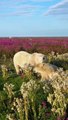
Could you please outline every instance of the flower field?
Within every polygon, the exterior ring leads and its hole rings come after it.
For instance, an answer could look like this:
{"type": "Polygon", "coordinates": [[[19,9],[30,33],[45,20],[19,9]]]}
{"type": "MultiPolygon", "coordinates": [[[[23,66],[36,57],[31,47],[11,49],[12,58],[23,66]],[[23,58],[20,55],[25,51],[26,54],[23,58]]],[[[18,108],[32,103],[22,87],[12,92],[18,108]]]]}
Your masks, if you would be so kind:
{"type": "Polygon", "coordinates": [[[32,52],[36,51],[39,52],[48,53],[52,51],[58,52],[59,53],[63,53],[68,52],[68,38],[64,38],[60,37],[56,38],[48,38],[42,37],[40,38],[0,38],[0,54],[4,52],[5,54],[9,54],[9,56],[11,51],[12,53],[12,55],[16,52],[20,50],[26,50],[32,52]]]}
{"type": "Polygon", "coordinates": [[[0,38],[0,120],[68,120],[68,38],[0,38]],[[48,63],[52,64],[57,66],[57,76],[55,76],[50,80],[51,79],[44,80],[34,74],[33,71],[29,70],[28,67],[25,71],[24,69],[24,76],[17,75],[13,64],[13,55],[20,50],[26,50],[32,53],[36,51],[39,52],[46,54],[48,58],[48,63]]]}

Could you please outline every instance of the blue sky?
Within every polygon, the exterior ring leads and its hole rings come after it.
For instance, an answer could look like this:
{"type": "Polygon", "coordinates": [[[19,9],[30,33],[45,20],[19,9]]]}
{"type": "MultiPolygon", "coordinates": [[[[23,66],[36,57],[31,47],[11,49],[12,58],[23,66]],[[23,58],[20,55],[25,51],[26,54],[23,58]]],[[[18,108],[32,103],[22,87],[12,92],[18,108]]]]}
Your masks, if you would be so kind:
{"type": "Polygon", "coordinates": [[[19,36],[23,37],[24,35],[25,37],[28,36],[40,37],[47,36],[68,36],[68,0],[0,0],[0,37],[6,37],[19,36]]]}

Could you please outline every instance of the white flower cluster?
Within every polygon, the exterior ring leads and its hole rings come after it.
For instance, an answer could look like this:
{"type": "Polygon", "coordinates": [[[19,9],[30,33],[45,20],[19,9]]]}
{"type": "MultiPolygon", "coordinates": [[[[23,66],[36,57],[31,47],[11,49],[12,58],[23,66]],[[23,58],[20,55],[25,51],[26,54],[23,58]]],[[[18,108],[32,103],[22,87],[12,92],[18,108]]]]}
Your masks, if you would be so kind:
{"type": "Polygon", "coordinates": [[[42,84],[42,87],[45,94],[48,93],[49,93],[50,89],[50,81],[48,80],[40,80],[40,84],[42,84]]]}
{"type": "Polygon", "coordinates": [[[59,55],[58,53],[57,57],[58,59],[63,60],[68,60],[68,53],[64,53],[66,54],[64,54],[59,55]]]}
{"type": "Polygon", "coordinates": [[[8,73],[8,69],[6,65],[4,64],[2,65],[1,66],[1,67],[3,78],[8,78],[9,77],[8,73]]]}
{"type": "Polygon", "coordinates": [[[29,92],[33,92],[31,91],[36,90],[37,86],[36,81],[35,80],[31,80],[26,83],[24,81],[23,83],[20,90],[22,95],[23,95],[24,99],[26,97],[28,97],[29,92]]]}
{"type": "Polygon", "coordinates": [[[52,59],[55,60],[59,60],[68,61],[68,53],[63,54],[55,53],[53,50],[52,52],[48,54],[49,63],[52,59]]]}
{"type": "Polygon", "coordinates": [[[23,99],[22,98],[18,98],[14,97],[12,102],[11,103],[10,107],[11,111],[15,111],[13,112],[12,112],[6,115],[6,118],[9,120],[17,120],[16,115],[17,113],[18,115],[18,120],[25,120],[23,119],[24,117],[24,106],[23,99]]]}
{"type": "Polygon", "coordinates": [[[51,89],[51,90],[47,98],[48,102],[52,105],[52,111],[59,114],[59,115],[63,115],[68,103],[68,95],[67,97],[68,93],[68,73],[64,72],[63,69],[59,68],[61,69],[58,69],[58,75],[54,77],[51,81],[50,85],[52,86],[51,89]]]}
{"type": "Polygon", "coordinates": [[[16,120],[13,116],[12,114],[7,114],[6,118],[9,120],[16,120]]]}
{"type": "Polygon", "coordinates": [[[52,79],[52,83],[51,83],[53,88],[55,89],[59,89],[61,91],[65,91],[65,89],[67,93],[68,91],[68,74],[65,70],[64,72],[62,68],[61,68],[59,69],[58,70],[58,75],[56,76],[52,79]]]}
{"type": "Polygon", "coordinates": [[[14,94],[13,90],[14,86],[15,85],[11,84],[5,83],[4,86],[3,90],[7,92],[8,96],[11,98],[14,94]]]}
{"type": "Polygon", "coordinates": [[[14,109],[14,106],[20,114],[20,112],[22,112],[23,105],[23,101],[20,97],[20,99],[18,98],[14,98],[12,110],[14,109]]]}

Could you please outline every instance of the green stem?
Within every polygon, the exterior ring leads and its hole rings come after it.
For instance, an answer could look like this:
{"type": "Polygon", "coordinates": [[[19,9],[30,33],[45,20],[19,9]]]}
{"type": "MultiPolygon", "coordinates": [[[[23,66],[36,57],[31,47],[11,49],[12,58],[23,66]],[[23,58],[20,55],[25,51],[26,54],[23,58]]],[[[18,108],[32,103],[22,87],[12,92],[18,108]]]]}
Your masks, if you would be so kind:
{"type": "Polygon", "coordinates": [[[37,120],[37,118],[36,115],[37,117],[35,107],[35,103],[32,98],[32,108],[34,116],[34,120],[37,120]]]}
{"type": "Polygon", "coordinates": [[[25,98],[24,101],[24,106],[25,116],[25,120],[28,120],[28,107],[27,98],[25,98]]]}

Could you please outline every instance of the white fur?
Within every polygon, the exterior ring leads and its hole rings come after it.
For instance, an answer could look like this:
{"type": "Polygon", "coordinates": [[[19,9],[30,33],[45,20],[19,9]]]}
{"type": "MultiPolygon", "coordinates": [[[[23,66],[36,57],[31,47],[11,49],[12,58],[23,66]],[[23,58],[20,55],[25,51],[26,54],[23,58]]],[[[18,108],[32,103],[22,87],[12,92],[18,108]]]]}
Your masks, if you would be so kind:
{"type": "Polygon", "coordinates": [[[56,74],[57,76],[57,67],[53,65],[46,63],[45,64],[41,63],[42,64],[38,64],[38,65],[34,67],[33,71],[35,72],[33,73],[39,73],[41,75],[41,79],[44,80],[52,79],[56,74]]]}
{"type": "MultiPolygon", "coordinates": [[[[35,53],[31,54],[27,52],[23,51],[19,51],[21,52],[18,52],[14,55],[13,60],[14,65],[16,70],[16,73],[19,74],[20,70],[21,67],[22,71],[24,69],[30,65],[30,66],[34,66],[43,62],[43,60],[44,54],[39,53],[35,53]]],[[[47,58],[46,59],[47,61],[47,58]]]]}

